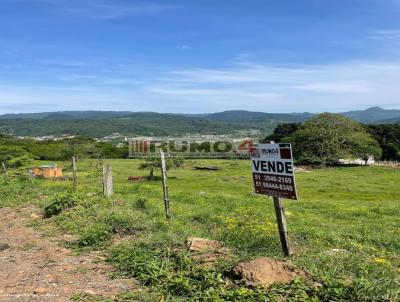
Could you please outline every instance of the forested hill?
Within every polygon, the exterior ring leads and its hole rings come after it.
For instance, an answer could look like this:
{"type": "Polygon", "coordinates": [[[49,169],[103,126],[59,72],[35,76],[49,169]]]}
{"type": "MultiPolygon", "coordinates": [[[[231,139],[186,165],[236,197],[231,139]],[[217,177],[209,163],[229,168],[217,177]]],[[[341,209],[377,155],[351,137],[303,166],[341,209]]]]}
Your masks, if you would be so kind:
{"type": "Polygon", "coordinates": [[[365,110],[355,111],[343,112],[342,114],[348,117],[363,123],[370,124],[387,123],[396,122],[400,122],[400,110],[396,110],[394,109],[390,110],[386,110],[379,107],[372,107],[365,110]]]}
{"type": "MultiPolygon", "coordinates": [[[[22,136],[37,136],[70,134],[97,137],[104,137],[116,132],[126,136],[141,135],[145,136],[154,135],[181,135],[189,133],[210,134],[229,134],[241,131],[241,132],[258,130],[263,134],[269,134],[279,123],[302,122],[315,116],[311,113],[270,113],[236,110],[207,114],[163,114],[150,112],[108,111],[74,111],[0,115],[0,133],[12,134],[22,136]]],[[[366,110],[341,113],[363,123],[386,123],[400,121],[400,110],[387,110],[377,107],[373,107],[366,110]]]]}
{"type": "Polygon", "coordinates": [[[0,132],[4,132],[21,136],[33,136],[56,135],[69,134],[96,137],[104,137],[117,132],[123,135],[129,136],[140,135],[146,136],[151,135],[159,136],[164,135],[180,135],[188,133],[215,133],[219,134],[228,133],[244,129],[242,125],[207,120],[202,118],[188,117],[180,115],[149,113],[130,113],[118,115],[113,112],[108,118],[106,115],[98,114],[94,115],[92,111],[89,116],[83,116],[77,117],[76,114],[65,117],[70,114],[61,114],[62,117],[51,115],[45,117],[41,116],[37,118],[12,117],[0,118],[0,132]]]}

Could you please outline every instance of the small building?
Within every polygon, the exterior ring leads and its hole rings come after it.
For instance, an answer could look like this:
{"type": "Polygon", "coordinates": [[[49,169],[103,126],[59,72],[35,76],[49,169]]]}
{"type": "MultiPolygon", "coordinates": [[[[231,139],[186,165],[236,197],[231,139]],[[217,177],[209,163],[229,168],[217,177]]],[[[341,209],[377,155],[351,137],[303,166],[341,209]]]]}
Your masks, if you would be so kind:
{"type": "Polygon", "coordinates": [[[35,177],[51,178],[55,178],[62,177],[63,175],[62,168],[60,167],[56,164],[49,164],[51,165],[46,165],[40,166],[33,168],[33,173],[35,177]]]}
{"type": "Polygon", "coordinates": [[[375,160],[373,156],[369,156],[368,159],[363,159],[359,158],[355,159],[339,159],[339,164],[344,165],[373,165],[375,164],[375,160]]]}

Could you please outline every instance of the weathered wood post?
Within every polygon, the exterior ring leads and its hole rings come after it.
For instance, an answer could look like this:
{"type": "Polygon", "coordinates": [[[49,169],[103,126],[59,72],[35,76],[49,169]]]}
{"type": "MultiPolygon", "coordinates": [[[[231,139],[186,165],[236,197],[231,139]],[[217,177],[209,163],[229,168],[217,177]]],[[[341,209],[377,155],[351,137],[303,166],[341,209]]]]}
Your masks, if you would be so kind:
{"type": "Polygon", "coordinates": [[[5,175],[6,180],[10,179],[8,177],[8,173],[6,168],[5,163],[6,162],[2,161],[2,168],[5,175]]]}
{"type": "Polygon", "coordinates": [[[163,186],[164,202],[166,218],[169,219],[171,218],[171,214],[170,210],[169,201],[168,186],[167,171],[164,153],[162,149],[160,152],[161,158],[161,166],[162,180],[163,186]]]}
{"type": "Polygon", "coordinates": [[[77,187],[77,171],[76,162],[76,158],[74,155],[72,158],[72,162],[73,178],[73,186],[75,190],[77,187]]]}
{"type": "Polygon", "coordinates": [[[2,161],[2,168],[4,172],[4,173],[7,177],[7,171],[4,161],[2,161]]]}
{"type": "Polygon", "coordinates": [[[286,217],[283,204],[281,198],[277,197],[273,197],[274,204],[277,221],[280,238],[281,243],[283,252],[284,252],[284,255],[288,257],[292,255],[292,254],[289,241],[287,223],[286,217]]]}
{"type": "Polygon", "coordinates": [[[112,170],[112,166],[107,164],[108,165],[103,165],[103,192],[104,196],[109,197],[111,197],[113,193],[113,189],[112,170]]]}

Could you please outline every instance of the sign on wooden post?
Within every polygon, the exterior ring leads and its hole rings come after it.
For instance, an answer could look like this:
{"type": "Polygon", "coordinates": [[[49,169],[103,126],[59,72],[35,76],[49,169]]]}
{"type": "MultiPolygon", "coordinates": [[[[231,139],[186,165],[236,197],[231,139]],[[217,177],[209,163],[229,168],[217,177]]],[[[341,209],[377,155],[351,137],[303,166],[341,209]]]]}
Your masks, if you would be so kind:
{"type": "Polygon", "coordinates": [[[73,178],[73,184],[75,190],[77,187],[77,173],[76,162],[76,158],[74,155],[72,158],[72,162],[73,178]]]}
{"type": "Polygon", "coordinates": [[[112,171],[112,166],[110,165],[103,165],[103,192],[104,196],[108,197],[112,196],[113,192],[113,188],[112,171]]]}
{"type": "Polygon", "coordinates": [[[168,184],[167,171],[164,153],[162,149],[160,152],[161,158],[161,166],[162,178],[163,188],[164,202],[166,218],[169,219],[171,218],[171,214],[170,210],[169,201],[168,184]]]}
{"type": "Polygon", "coordinates": [[[268,195],[273,197],[279,232],[281,242],[283,251],[286,256],[291,256],[291,252],[288,234],[286,217],[283,204],[281,198],[285,198],[297,200],[297,195],[294,176],[294,169],[292,151],[290,144],[276,144],[272,142],[269,144],[259,144],[252,149],[251,159],[252,163],[253,179],[256,194],[268,195]]]}

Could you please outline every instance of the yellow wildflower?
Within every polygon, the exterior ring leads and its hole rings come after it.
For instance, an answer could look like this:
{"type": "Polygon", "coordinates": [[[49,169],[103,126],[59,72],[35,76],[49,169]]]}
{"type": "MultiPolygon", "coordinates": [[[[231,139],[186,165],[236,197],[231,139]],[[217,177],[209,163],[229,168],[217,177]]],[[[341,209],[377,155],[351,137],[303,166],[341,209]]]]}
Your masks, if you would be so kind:
{"type": "Polygon", "coordinates": [[[374,258],[374,262],[378,264],[385,265],[389,264],[389,261],[387,259],[380,257],[376,257],[378,258],[374,258]]]}

